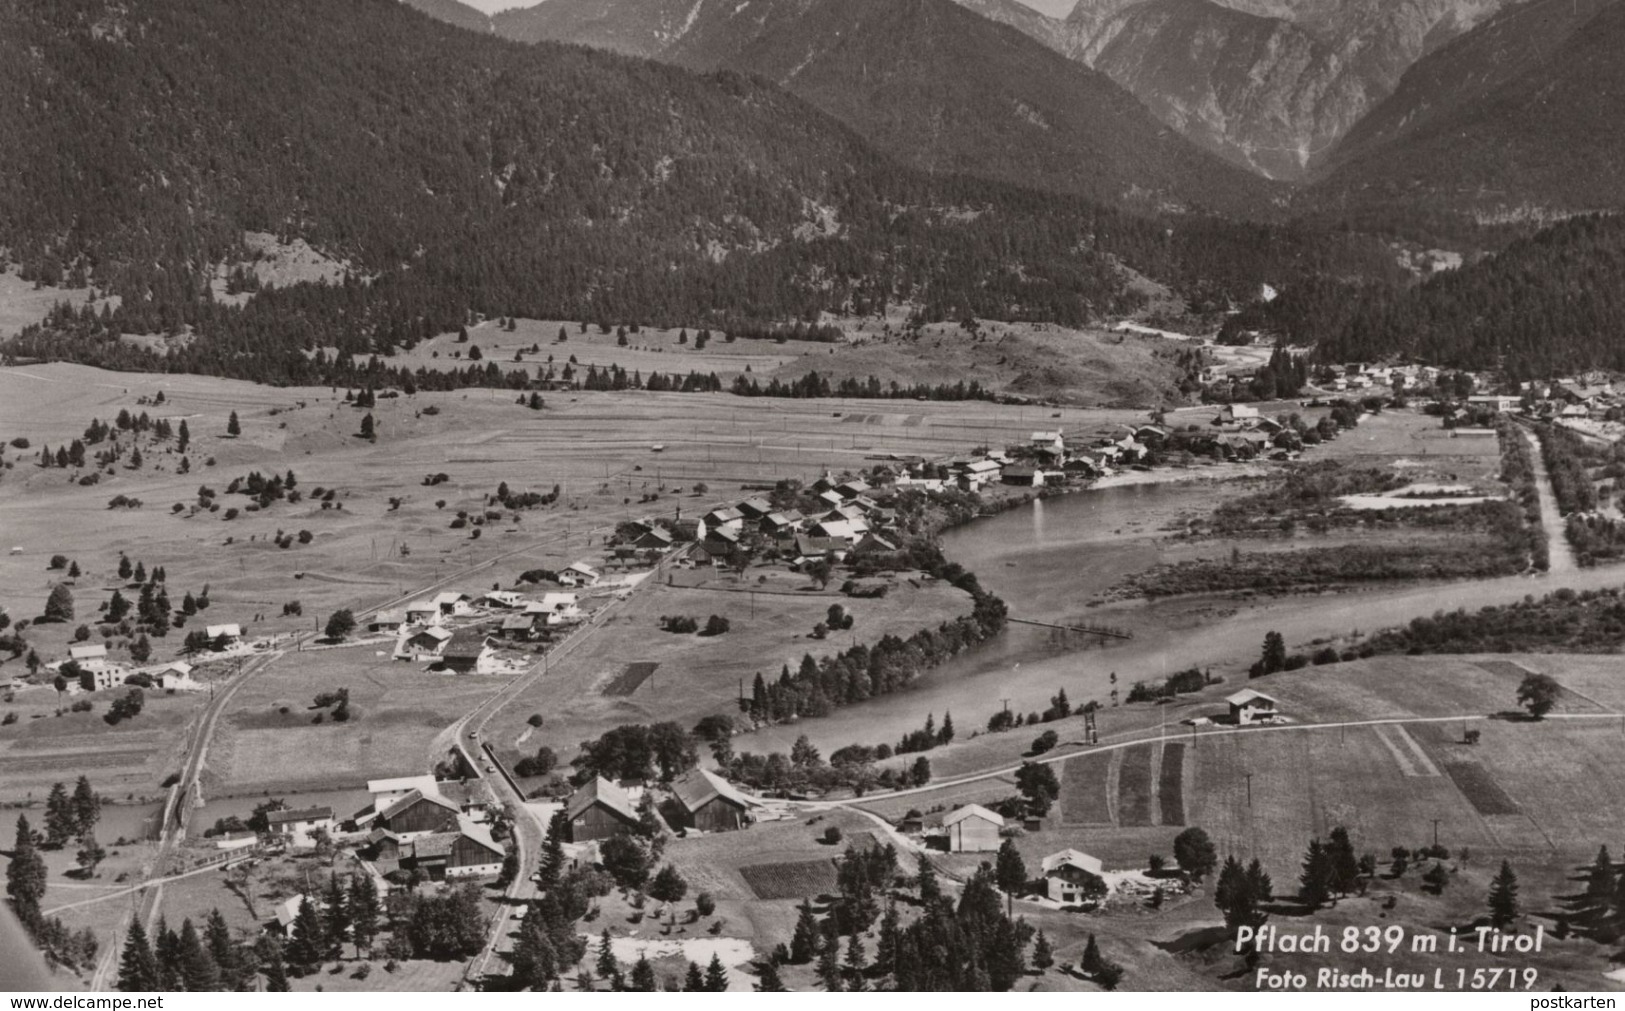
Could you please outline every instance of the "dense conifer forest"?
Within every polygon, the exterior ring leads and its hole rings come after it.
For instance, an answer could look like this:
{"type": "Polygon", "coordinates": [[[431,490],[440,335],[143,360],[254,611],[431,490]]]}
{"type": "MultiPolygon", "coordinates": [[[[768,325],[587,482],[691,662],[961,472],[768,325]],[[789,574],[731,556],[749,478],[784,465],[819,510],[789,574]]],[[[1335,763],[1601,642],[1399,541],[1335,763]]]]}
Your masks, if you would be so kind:
{"type": "Polygon", "coordinates": [[[907,300],[929,319],[984,317],[1082,322],[1140,304],[1122,265],[1171,285],[1204,312],[1247,298],[1261,279],[1384,274],[1382,251],[1372,240],[1199,216],[1140,217],[1083,200],[903,168],[871,152],[845,128],[769,84],[725,72],[706,76],[569,46],[521,46],[439,25],[390,0],[329,4],[306,0],[248,8],[158,0],[132,8],[72,0],[0,13],[0,74],[22,99],[0,108],[0,244],[25,279],[92,286],[123,301],[110,316],[57,318],[26,335],[10,352],[120,368],[192,371],[265,381],[355,383],[377,356],[465,323],[470,313],[695,325],[813,319],[819,311],[862,313],[907,300]],[[243,261],[245,229],[302,239],[352,268],[342,284],[265,287],[240,307],[212,297],[209,281],[223,266],[243,261]],[[184,335],[162,360],[116,339],[121,334],[184,335]]]}

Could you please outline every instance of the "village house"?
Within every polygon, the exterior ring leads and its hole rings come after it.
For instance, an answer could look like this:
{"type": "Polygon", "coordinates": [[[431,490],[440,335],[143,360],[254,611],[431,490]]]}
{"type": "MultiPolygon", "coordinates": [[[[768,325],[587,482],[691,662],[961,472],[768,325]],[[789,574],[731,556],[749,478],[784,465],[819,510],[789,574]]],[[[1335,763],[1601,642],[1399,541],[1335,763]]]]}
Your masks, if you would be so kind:
{"type": "Polygon", "coordinates": [[[486,593],[480,598],[479,603],[487,608],[511,610],[523,606],[525,600],[519,593],[512,591],[493,590],[486,593]]]}
{"type": "Polygon", "coordinates": [[[435,833],[453,831],[460,812],[458,805],[440,796],[437,787],[431,787],[431,793],[416,787],[378,811],[372,825],[403,841],[435,833]]]}
{"type": "Polygon", "coordinates": [[[233,623],[206,626],[206,635],[213,641],[217,648],[226,649],[231,649],[242,645],[242,632],[239,624],[233,623]]]}
{"type": "Polygon", "coordinates": [[[848,546],[856,542],[867,530],[867,524],[844,519],[835,521],[825,520],[812,524],[808,529],[808,535],[812,538],[825,540],[848,546]]]}
{"type": "Polygon", "coordinates": [[[773,512],[761,518],[758,529],[764,534],[777,539],[781,539],[792,535],[800,529],[804,519],[801,512],[794,510],[783,512],[773,512]]]}
{"type": "Polygon", "coordinates": [[[402,659],[423,660],[431,660],[438,659],[453,636],[452,631],[436,625],[423,628],[409,634],[401,642],[396,655],[402,659]]]}
{"type": "Polygon", "coordinates": [[[978,492],[987,485],[1000,479],[1002,468],[998,462],[984,458],[965,465],[956,477],[961,490],[972,492],[978,492]]]}
{"type": "Polygon", "coordinates": [[[980,805],[970,804],[957,809],[944,818],[942,824],[947,836],[947,843],[949,852],[984,852],[997,850],[1001,843],[1000,834],[1005,825],[1005,819],[1000,815],[980,805]]]}
{"type": "Polygon", "coordinates": [[[839,484],[833,489],[846,500],[852,500],[867,495],[871,488],[867,481],[860,479],[853,479],[839,484]]]}
{"type": "Polygon", "coordinates": [[[528,603],[525,608],[524,615],[549,626],[579,622],[584,616],[579,606],[579,597],[575,593],[545,593],[541,600],[528,603]]]}
{"type": "Polygon", "coordinates": [[[377,633],[385,632],[396,633],[407,623],[407,617],[405,611],[389,611],[375,614],[368,624],[368,630],[377,633]]]}
{"type": "Polygon", "coordinates": [[[317,832],[331,832],[334,824],[334,815],[330,805],[300,809],[288,809],[270,812],[267,816],[268,834],[280,840],[291,849],[306,849],[315,848],[317,832]]]}
{"type": "Polygon", "coordinates": [[[871,530],[864,533],[855,546],[855,550],[869,552],[893,552],[898,550],[898,545],[875,531],[871,530]]]}
{"type": "Polygon", "coordinates": [[[404,610],[406,624],[415,626],[430,625],[438,625],[441,620],[441,613],[438,607],[431,601],[421,601],[408,605],[404,610]]]}
{"type": "Polygon", "coordinates": [[[602,576],[598,570],[584,562],[575,562],[560,571],[558,580],[561,585],[579,588],[593,587],[601,581],[602,576]]]}
{"type": "Polygon", "coordinates": [[[193,666],[185,661],[174,661],[157,667],[144,669],[143,673],[152,679],[154,687],[163,690],[198,690],[204,686],[192,678],[193,666]]]}
{"type": "Polygon", "coordinates": [[[460,674],[488,674],[494,671],[495,652],[483,629],[464,629],[455,633],[441,651],[441,664],[446,670],[460,674]]]}
{"type": "Polygon", "coordinates": [[[106,650],[104,646],[76,647],[70,650],[70,654],[83,650],[101,650],[101,659],[82,661],[75,655],[70,661],[79,665],[79,676],[78,685],[81,690],[92,692],[113,689],[123,684],[127,675],[124,669],[105,660],[106,650]]]}
{"type": "Polygon", "coordinates": [[[1467,397],[1467,403],[1471,406],[1478,406],[1490,408],[1499,413],[1516,411],[1520,403],[1520,398],[1516,396],[1504,395],[1475,395],[1467,397]]]}
{"type": "Polygon", "coordinates": [[[1228,404],[1221,408],[1215,420],[1214,424],[1238,424],[1260,418],[1260,413],[1257,408],[1244,404],[1228,404]]]}
{"type": "MultiPolygon", "coordinates": [[[[267,924],[266,931],[291,936],[293,925],[307,898],[303,893],[297,893],[274,907],[272,920],[267,924]]],[[[325,908],[319,900],[313,898],[308,901],[315,902],[318,913],[325,908]]]]}
{"type": "Polygon", "coordinates": [[[655,526],[649,526],[637,537],[633,540],[630,546],[642,550],[667,551],[675,545],[675,539],[671,533],[663,527],[655,526]]]}
{"type": "Polygon", "coordinates": [[[493,811],[499,806],[491,788],[484,779],[476,777],[460,781],[443,781],[435,783],[435,788],[443,799],[457,806],[462,815],[477,823],[488,821],[493,811]]]}
{"type": "Polygon", "coordinates": [[[816,494],[815,498],[823,505],[830,508],[834,508],[839,506],[846,501],[833,487],[816,494]]]}
{"type": "Polygon", "coordinates": [[[740,549],[740,536],[735,528],[725,526],[708,529],[701,543],[701,548],[714,562],[727,563],[740,549]]]}
{"type": "Polygon", "coordinates": [[[496,634],[503,639],[516,642],[523,642],[531,640],[536,632],[535,625],[536,619],[532,616],[526,615],[513,615],[504,618],[498,627],[496,634]]]}
{"type": "Polygon", "coordinates": [[[473,613],[472,602],[473,598],[469,594],[452,591],[446,591],[437,595],[432,602],[442,617],[466,617],[473,613]]]}
{"type": "Polygon", "coordinates": [[[246,830],[227,832],[211,838],[215,849],[222,851],[232,851],[250,848],[254,847],[258,842],[258,836],[254,831],[246,830]]]}
{"type": "Polygon", "coordinates": [[[571,843],[584,843],[634,831],[638,823],[637,816],[627,793],[618,786],[600,777],[595,777],[574,791],[566,803],[565,810],[571,843]]]}
{"type": "Polygon", "coordinates": [[[1254,689],[1245,689],[1225,698],[1229,706],[1231,723],[1243,726],[1274,722],[1280,714],[1278,700],[1254,689]]]}
{"type": "Polygon", "coordinates": [[[738,504],[737,508],[745,521],[750,522],[758,521],[773,512],[772,504],[766,499],[756,495],[738,504]]]}
{"type": "Polygon", "coordinates": [[[672,789],[678,823],[685,829],[709,832],[733,831],[745,828],[750,822],[750,809],[754,803],[720,776],[702,769],[695,769],[673,784],[672,789]]]}
{"type": "Polygon", "coordinates": [[[743,528],[745,517],[740,509],[729,506],[723,506],[712,509],[701,518],[701,526],[708,531],[713,531],[719,529],[725,529],[737,532],[743,528]]]}
{"type": "Polygon", "coordinates": [[[1043,858],[1041,868],[1046,884],[1046,894],[1052,901],[1070,905],[1097,899],[1106,893],[1102,861],[1075,849],[1066,849],[1043,858]]]}
{"type": "Polygon", "coordinates": [[[1033,432],[1029,441],[1029,448],[1035,452],[1064,456],[1065,452],[1065,443],[1063,433],[1057,429],[1056,431],[1049,431],[1033,432]]]}

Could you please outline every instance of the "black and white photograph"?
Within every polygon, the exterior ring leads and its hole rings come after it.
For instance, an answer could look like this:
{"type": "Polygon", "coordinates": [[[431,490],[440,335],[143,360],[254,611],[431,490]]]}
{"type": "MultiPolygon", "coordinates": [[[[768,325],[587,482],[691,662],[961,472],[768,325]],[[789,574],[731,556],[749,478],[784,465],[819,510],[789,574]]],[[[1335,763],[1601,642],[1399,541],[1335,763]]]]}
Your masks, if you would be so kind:
{"type": "Polygon", "coordinates": [[[1529,1010],[1615,1008],[1625,976],[1625,0],[0,0],[0,985],[14,1008],[237,1011],[245,993],[336,994],[368,1011],[430,1008],[420,994],[723,992],[1056,992],[1165,1008],[1166,994],[1331,994],[1529,1010]]]}

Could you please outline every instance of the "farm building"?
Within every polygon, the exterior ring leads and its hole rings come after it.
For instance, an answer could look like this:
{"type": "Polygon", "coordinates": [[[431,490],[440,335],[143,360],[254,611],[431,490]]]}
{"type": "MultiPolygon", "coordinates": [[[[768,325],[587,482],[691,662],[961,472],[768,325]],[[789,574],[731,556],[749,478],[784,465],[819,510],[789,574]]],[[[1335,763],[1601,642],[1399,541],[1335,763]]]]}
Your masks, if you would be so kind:
{"type": "Polygon", "coordinates": [[[465,629],[455,633],[441,652],[441,664],[447,670],[461,674],[491,673],[495,652],[482,629],[465,629]]]}
{"type": "Polygon", "coordinates": [[[1067,849],[1044,857],[1041,867],[1046,883],[1046,893],[1051,900],[1067,904],[1074,904],[1098,898],[1105,894],[1106,888],[1103,876],[1103,865],[1099,859],[1074,849],[1067,849]]]}
{"type": "Polygon", "coordinates": [[[527,615],[514,615],[504,619],[498,628],[498,634],[501,638],[517,641],[525,641],[530,639],[535,631],[535,618],[527,615]]]}
{"type": "Polygon", "coordinates": [[[302,809],[273,811],[267,817],[269,834],[279,837],[292,849],[306,849],[315,847],[315,833],[319,831],[331,831],[334,824],[334,816],[331,806],[323,806],[302,809]]]}
{"type": "Polygon", "coordinates": [[[1226,700],[1229,706],[1231,722],[1241,726],[1273,722],[1280,714],[1277,700],[1253,689],[1245,689],[1230,696],[1226,700]]]}
{"type": "Polygon", "coordinates": [[[441,619],[441,613],[438,607],[431,601],[420,601],[407,606],[404,611],[406,625],[438,625],[441,619]]]}
{"type": "Polygon", "coordinates": [[[368,623],[368,630],[374,632],[398,632],[407,622],[407,617],[405,611],[390,611],[377,613],[368,623]]]}
{"type": "Polygon", "coordinates": [[[947,834],[948,848],[951,852],[982,852],[996,850],[1000,844],[1000,832],[1006,823],[1002,816],[980,805],[970,804],[957,809],[943,819],[943,827],[947,834]]]}
{"type": "Polygon", "coordinates": [[[738,504],[737,509],[747,521],[753,522],[758,521],[773,512],[771,503],[759,496],[754,496],[738,504]]]}
{"type": "MultiPolygon", "coordinates": [[[[274,923],[268,924],[266,929],[286,935],[291,934],[293,924],[306,900],[304,893],[294,895],[280,903],[273,910],[274,923]]],[[[324,908],[320,900],[311,898],[319,912],[324,908]]]]}
{"type": "Polygon", "coordinates": [[[403,658],[422,660],[439,658],[446,646],[453,636],[453,632],[438,626],[431,626],[412,633],[402,641],[397,654],[403,658]]]}
{"type": "Polygon", "coordinates": [[[600,777],[596,777],[575,791],[566,803],[565,809],[570,831],[570,842],[579,843],[606,838],[634,830],[637,825],[637,817],[629,797],[620,787],[600,777]]]}
{"type": "Polygon", "coordinates": [[[431,775],[422,775],[368,781],[367,790],[372,797],[373,812],[381,812],[402,798],[415,791],[425,794],[438,793],[436,779],[431,775]]]}
{"type": "Polygon", "coordinates": [[[432,881],[460,878],[494,876],[500,872],[505,853],[504,847],[492,839],[487,828],[466,818],[459,818],[451,830],[406,838],[382,829],[376,829],[368,839],[370,851],[380,870],[386,872],[397,868],[420,871],[432,881]]]}
{"type": "Polygon", "coordinates": [[[229,649],[242,644],[242,632],[239,624],[235,623],[212,625],[206,626],[205,631],[209,638],[215,642],[218,647],[229,649]]]}
{"type": "Polygon", "coordinates": [[[460,812],[456,804],[441,797],[438,792],[426,793],[420,789],[413,789],[380,811],[375,820],[376,827],[404,840],[434,833],[455,830],[460,812]]]}
{"type": "Polygon", "coordinates": [[[721,777],[703,769],[695,769],[673,784],[672,789],[679,821],[684,828],[709,832],[732,831],[744,828],[750,823],[750,808],[753,802],[721,777]]]}

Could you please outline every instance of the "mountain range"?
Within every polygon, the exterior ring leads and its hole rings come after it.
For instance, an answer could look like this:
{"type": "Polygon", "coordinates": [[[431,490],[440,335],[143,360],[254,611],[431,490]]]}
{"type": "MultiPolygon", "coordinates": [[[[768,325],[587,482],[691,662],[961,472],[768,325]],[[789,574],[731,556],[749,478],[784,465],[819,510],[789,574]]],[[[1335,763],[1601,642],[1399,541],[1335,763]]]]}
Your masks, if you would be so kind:
{"type": "Polygon", "coordinates": [[[498,34],[521,41],[575,42],[706,71],[725,68],[766,77],[854,128],[881,151],[926,171],[960,172],[1140,207],[1199,207],[1252,217],[1276,215],[1277,188],[1210,155],[1152,116],[1142,104],[1112,80],[1018,32],[946,0],[546,0],[534,7],[506,12],[492,20],[498,34]]]}

